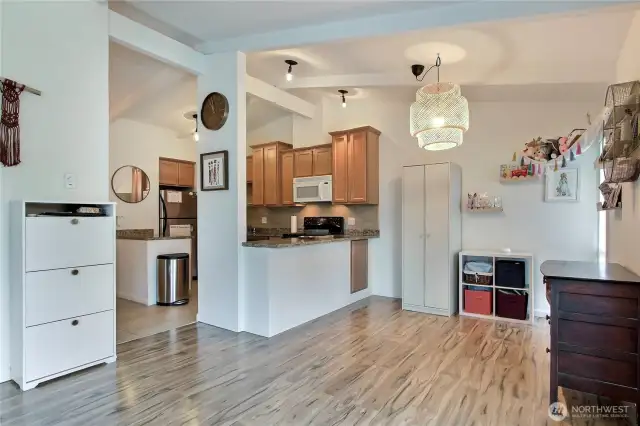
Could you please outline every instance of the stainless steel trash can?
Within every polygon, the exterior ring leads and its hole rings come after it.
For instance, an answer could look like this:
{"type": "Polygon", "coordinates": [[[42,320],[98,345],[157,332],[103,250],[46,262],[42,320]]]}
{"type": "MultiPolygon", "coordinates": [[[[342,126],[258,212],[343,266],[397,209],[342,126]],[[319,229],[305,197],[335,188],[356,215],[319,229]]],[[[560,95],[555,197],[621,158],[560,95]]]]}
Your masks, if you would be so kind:
{"type": "Polygon", "coordinates": [[[175,253],[171,254],[163,254],[157,256],[157,305],[180,305],[188,303],[189,299],[190,286],[189,273],[189,255],[186,253],[175,253]]]}

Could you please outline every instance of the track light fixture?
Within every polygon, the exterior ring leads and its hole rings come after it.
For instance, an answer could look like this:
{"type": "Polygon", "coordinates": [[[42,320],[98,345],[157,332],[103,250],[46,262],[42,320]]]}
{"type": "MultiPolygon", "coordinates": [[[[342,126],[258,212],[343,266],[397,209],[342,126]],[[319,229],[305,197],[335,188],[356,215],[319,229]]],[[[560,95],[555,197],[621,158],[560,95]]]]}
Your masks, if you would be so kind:
{"type": "Polygon", "coordinates": [[[293,77],[292,71],[292,67],[298,64],[298,62],[294,60],[285,60],[284,62],[289,65],[288,70],[286,76],[286,80],[288,81],[292,81],[293,77]]]}
{"type": "Polygon", "coordinates": [[[349,91],[341,89],[337,91],[341,94],[342,103],[342,107],[345,108],[346,108],[347,104],[346,103],[345,94],[349,93],[347,92],[349,91]]]}

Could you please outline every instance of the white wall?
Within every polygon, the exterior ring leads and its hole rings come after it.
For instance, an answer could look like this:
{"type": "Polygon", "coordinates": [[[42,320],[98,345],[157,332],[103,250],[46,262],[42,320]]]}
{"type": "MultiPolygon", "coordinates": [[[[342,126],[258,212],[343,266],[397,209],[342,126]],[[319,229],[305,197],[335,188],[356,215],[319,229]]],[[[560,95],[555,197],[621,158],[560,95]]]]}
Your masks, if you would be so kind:
{"type": "MultiPolygon", "coordinates": [[[[640,258],[637,254],[637,245],[640,240],[640,183],[636,182],[622,184],[622,211],[615,211],[607,212],[608,237],[607,254],[608,260],[619,263],[634,271],[636,274],[640,274],[640,258]]],[[[636,12],[635,16],[617,62],[617,82],[640,80],[640,39],[640,12],[636,12]]],[[[640,156],[640,152],[636,151],[635,156],[640,156]]]]}
{"type": "MultiPolygon", "coordinates": [[[[380,194],[379,215],[381,238],[371,241],[371,264],[376,265],[371,277],[374,294],[399,297],[401,293],[400,251],[401,247],[401,165],[446,161],[451,161],[461,165],[463,172],[463,193],[470,191],[487,192],[502,196],[505,214],[463,215],[463,247],[470,249],[510,247],[515,250],[532,252],[536,257],[536,272],[542,261],[549,259],[584,260],[596,260],[597,251],[596,172],[593,167],[596,151],[588,152],[575,163],[581,167],[581,191],[579,203],[544,203],[543,182],[503,185],[499,183],[499,164],[510,162],[512,154],[535,136],[566,135],[571,129],[584,125],[586,111],[598,111],[600,99],[591,104],[577,103],[512,103],[470,102],[471,126],[462,147],[439,153],[428,153],[418,148],[416,141],[408,133],[409,102],[367,99],[350,102],[345,110],[337,102],[324,101],[323,133],[370,124],[382,132],[380,143],[380,194]]],[[[537,271],[536,304],[541,309],[548,309],[542,290],[540,275],[537,271]]]]}
{"type": "Polygon", "coordinates": [[[158,234],[159,172],[159,156],[197,162],[196,143],[190,138],[178,139],[173,131],[163,128],[127,119],[119,119],[110,124],[109,132],[109,179],[118,168],[127,165],[137,166],[145,172],[150,180],[150,193],[142,202],[133,204],[123,202],[118,199],[110,188],[110,200],[118,202],[117,211],[119,218],[119,229],[152,229],[158,234]]]}
{"type": "MultiPolygon", "coordinates": [[[[101,202],[108,199],[108,15],[107,4],[103,2],[4,2],[2,17],[2,75],[25,83],[42,91],[41,98],[24,92],[21,98],[21,165],[3,169],[0,214],[2,221],[2,235],[7,235],[9,199],[68,200],[101,202]],[[76,174],[77,188],[69,191],[63,187],[64,173],[76,174]]],[[[8,379],[9,372],[8,357],[9,350],[8,327],[8,239],[3,237],[0,253],[1,275],[0,299],[2,303],[0,321],[0,381],[8,379]]]]}
{"type": "Polygon", "coordinates": [[[279,141],[292,144],[293,138],[293,114],[288,114],[271,121],[269,121],[263,125],[252,129],[248,129],[246,138],[247,142],[247,146],[251,146],[266,143],[273,141],[279,141]]]}

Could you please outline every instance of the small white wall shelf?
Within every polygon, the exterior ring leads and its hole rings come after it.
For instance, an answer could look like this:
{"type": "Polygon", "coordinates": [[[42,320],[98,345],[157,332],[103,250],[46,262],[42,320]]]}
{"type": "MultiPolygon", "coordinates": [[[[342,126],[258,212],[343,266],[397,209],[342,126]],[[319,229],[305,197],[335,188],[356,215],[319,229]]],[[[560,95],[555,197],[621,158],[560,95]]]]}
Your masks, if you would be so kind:
{"type": "Polygon", "coordinates": [[[489,207],[487,208],[486,208],[466,209],[467,212],[472,213],[482,213],[499,212],[503,212],[503,208],[501,207],[489,207]]]}
{"type": "Polygon", "coordinates": [[[461,316],[491,319],[496,320],[519,323],[533,323],[535,317],[534,302],[535,298],[534,291],[533,271],[534,261],[533,255],[529,253],[523,253],[486,250],[466,250],[459,253],[459,312],[461,316]],[[521,320],[498,316],[496,312],[496,291],[501,289],[508,290],[522,290],[528,292],[527,313],[527,320],[521,320]],[[500,259],[521,260],[525,263],[525,288],[518,288],[503,286],[496,280],[495,272],[496,260],[502,260],[500,259]],[[490,315],[479,314],[465,311],[464,289],[471,287],[482,287],[491,289],[491,295],[492,307],[490,315]],[[492,264],[494,274],[491,285],[477,284],[472,284],[464,282],[463,270],[466,262],[472,260],[479,260],[488,262],[492,264]]]}
{"type": "Polygon", "coordinates": [[[540,181],[542,180],[540,176],[536,175],[532,176],[521,177],[505,178],[500,178],[500,182],[503,183],[514,183],[523,182],[540,181]]]}

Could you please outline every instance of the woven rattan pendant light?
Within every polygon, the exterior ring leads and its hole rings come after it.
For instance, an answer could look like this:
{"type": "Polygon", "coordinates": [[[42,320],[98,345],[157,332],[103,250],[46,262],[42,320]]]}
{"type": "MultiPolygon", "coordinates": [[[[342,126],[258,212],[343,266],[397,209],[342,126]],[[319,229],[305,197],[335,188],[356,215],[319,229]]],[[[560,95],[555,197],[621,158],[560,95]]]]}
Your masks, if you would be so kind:
{"type": "Polygon", "coordinates": [[[412,65],[412,71],[418,81],[422,81],[424,77],[432,68],[436,67],[438,72],[438,82],[434,84],[429,84],[419,89],[416,93],[416,101],[410,106],[410,132],[413,137],[417,137],[419,146],[427,150],[444,150],[456,147],[463,143],[463,133],[469,129],[469,118],[468,101],[461,95],[460,86],[452,83],[439,83],[439,69],[441,62],[439,54],[435,65],[428,69],[422,77],[418,78],[425,68],[421,65],[412,65]]]}

